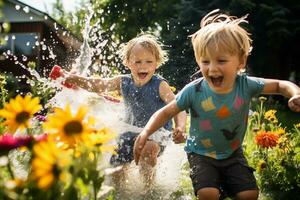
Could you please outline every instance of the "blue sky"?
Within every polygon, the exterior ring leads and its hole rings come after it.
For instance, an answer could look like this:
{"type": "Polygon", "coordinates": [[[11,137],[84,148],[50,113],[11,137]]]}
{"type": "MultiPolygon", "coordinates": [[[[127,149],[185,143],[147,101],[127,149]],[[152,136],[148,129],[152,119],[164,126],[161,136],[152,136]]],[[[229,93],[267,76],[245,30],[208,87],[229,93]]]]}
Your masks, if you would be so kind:
{"type": "MultiPolygon", "coordinates": [[[[48,11],[47,10],[51,13],[52,10],[51,5],[56,1],[54,0],[18,0],[28,5],[44,12],[48,11]]],[[[81,0],[62,0],[64,7],[67,11],[72,11],[77,5],[78,7],[78,2],[81,0]]]]}

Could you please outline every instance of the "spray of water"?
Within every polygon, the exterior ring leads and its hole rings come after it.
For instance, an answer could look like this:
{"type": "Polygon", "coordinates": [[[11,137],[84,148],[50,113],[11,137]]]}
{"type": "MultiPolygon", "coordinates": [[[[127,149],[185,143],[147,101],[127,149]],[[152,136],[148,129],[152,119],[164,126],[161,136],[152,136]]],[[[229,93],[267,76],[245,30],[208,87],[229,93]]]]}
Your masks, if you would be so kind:
{"type": "MultiPolygon", "coordinates": [[[[116,197],[123,200],[130,199],[141,200],[162,199],[169,200],[172,193],[178,190],[180,186],[180,179],[182,163],[186,162],[186,157],[182,145],[174,145],[168,136],[169,132],[165,130],[160,130],[154,134],[153,133],[152,139],[166,146],[166,147],[163,153],[158,159],[155,181],[154,185],[150,189],[145,187],[140,176],[138,168],[133,162],[128,171],[128,179],[126,179],[126,188],[122,191],[117,191],[116,197]]],[[[136,132],[140,132],[141,128],[135,127],[122,122],[122,119],[125,111],[123,102],[119,103],[112,102],[94,93],[86,92],[88,91],[80,89],[75,90],[62,87],[60,83],[63,81],[63,78],[59,78],[49,83],[49,79],[41,78],[39,74],[33,69],[30,69],[20,64],[21,67],[29,71],[31,75],[49,87],[59,88],[60,91],[49,101],[47,105],[51,106],[64,108],[66,104],[70,104],[72,109],[75,110],[81,105],[85,105],[89,107],[89,115],[95,117],[97,122],[96,126],[99,128],[103,127],[107,127],[118,133],[123,133],[129,131],[136,132]]],[[[76,60],[73,69],[83,75],[89,75],[88,71],[92,63],[93,52],[99,56],[105,65],[105,57],[99,51],[99,49],[92,49],[89,45],[89,37],[95,42],[96,40],[100,43],[92,46],[99,48],[107,45],[107,40],[101,40],[102,38],[98,34],[97,37],[90,34],[96,33],[91,30],[90,22],[94,13],[91,10],[86,18],[86,24],[83,33],[84,42],[80,49],[80,54],[76,60]]],[[[105,184],[111,185],[109,174],[106,179],[105,184]]],[[[187,200],[192,199],[193,198],[184,196],[178,199],[187,200]]],[[[106,161],[107,165],[104,167],[109,167],[108,164],[109,156],[107,156],[106,161]]]]}
{"type": "Polygon", "coordinates": [[[84,76],[88,74],[88,69],[92,62],[92,58],[93,52],[92,48],[89,46],[89,42],[88,40],[90,33],[91,28],[90,23],[91,20],[93,16],[93,11],[90,6],[89,9],[89,11],[85,21],[86,21],[86,23],[85,27],[82,32],[84,41],[80,49],[80,53],[79,57],[75,60],[75,65],[73,66],[73,70],[74,68],[80,74],[84,76]]]}

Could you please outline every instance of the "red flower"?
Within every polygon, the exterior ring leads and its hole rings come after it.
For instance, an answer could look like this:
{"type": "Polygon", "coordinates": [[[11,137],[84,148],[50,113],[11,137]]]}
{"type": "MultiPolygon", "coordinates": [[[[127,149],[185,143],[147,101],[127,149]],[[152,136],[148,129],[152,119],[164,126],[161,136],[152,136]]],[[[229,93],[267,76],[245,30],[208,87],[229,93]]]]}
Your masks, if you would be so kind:
{"type": "Polygon", "coordinates": [[[256,142],[260,147],[265,148],[271,148],[277,145],[278,144],[279,136],[277,133],[275,133],[268,131],[261,131],[259,132],[258,132],[255,138],[256,142]]]}

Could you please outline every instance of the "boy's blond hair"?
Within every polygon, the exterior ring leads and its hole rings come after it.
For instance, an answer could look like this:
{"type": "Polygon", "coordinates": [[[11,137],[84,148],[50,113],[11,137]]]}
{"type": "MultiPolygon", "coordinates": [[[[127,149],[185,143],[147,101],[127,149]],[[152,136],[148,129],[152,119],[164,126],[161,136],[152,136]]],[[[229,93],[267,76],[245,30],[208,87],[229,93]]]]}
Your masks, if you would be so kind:
{"type": "Polygon", "coordinates": [[[201,28],[195,34],[191,35],[194,52],[196,60],[199,61],[200,57],[208,55],[214,51],[226,52],[232,55],[239,55],[240,59],[247,58],[252,48],[251,45],[252,40],[250,39],[249,34],[245,29],[240,26],[240,23],[248,23],[246,20],[247,15],[239,18],[233,16],[229,16],[225,14],[214,14],[220,10],[217,9],[207,14],[201,21],[201,28]]]}
{"type": "Polygon", "coordinates": [[[157,63],[157,68],[162,65],[168,61],[168,56],[166,51],[161,48],[162,45],[153,35],[149,34],[142,33],[125,44],[120,50],[120,55],[124,65],[128,67],[130,55],[133,48],[136,44],[139,44],[151,52],[155,56],[157,63]]]}

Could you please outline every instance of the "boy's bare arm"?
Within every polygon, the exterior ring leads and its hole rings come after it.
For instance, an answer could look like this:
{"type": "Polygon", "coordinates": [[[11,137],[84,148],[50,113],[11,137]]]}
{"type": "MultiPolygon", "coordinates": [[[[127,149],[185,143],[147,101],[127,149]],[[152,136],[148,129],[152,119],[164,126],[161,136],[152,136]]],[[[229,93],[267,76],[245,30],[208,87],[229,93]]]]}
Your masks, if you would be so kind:
{"type": "Polygon", "coordinates": [[[181,143],[185,142],[186,138],[186,122],[187,116],[185,111],[183,111],[179,113],[174,117],[175,127],[173,131],[172,136],[174,143],[181,143]]]}
{"type": "Polygon", "coordinates": [[[91,92],[95,92],[100,93],[106,91],[108,91],[119,90],[120,86],[120,76],[117,76],[113,78],[102,78],[86,77],[75,74],[69,73],[65,73],[64,76],[67,83],[75,84],[75,85],[84,89],[91,92]]]}
{"type": "Polygon", "coordinates": [[[289,100],[288,104],[291,110],[296,112],[300,112],[300,88],[295,84],[289,81],[272,79],[264,79],[265,83],[264,90],[263,88],[263,93],[268,94],[279,94],[289,98],[289,100]]]}
{"type": "Polygon", "coordinates": [[[176,102],[174,99],[173,101],[154,113],[148,122],[143,130],[138,136],[135,142],[134,147],[134,156],[136,164],[138,164],[139,159],[140,155],[149,136],[151,135],[160,128],[169,120],[180,112],[179,108],[177,107],[176,102]]]}
{"type": "MultiPolygon", "coordinates": [[[[187,112],[183,111],[174,116],[174,118],[175,126],[173,130],[173,141],[176,143],[181,143],[185,141],[186,135],[185,136],[186,128],[186,120],[187,118],[186,113],[187,112]]],[[[167,82],[163,81],[160,86],[160,93],[161,99],[163,99],[166,104],[167,104],[174,100],[175,98],[175,96],[167,82]]]]}

